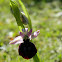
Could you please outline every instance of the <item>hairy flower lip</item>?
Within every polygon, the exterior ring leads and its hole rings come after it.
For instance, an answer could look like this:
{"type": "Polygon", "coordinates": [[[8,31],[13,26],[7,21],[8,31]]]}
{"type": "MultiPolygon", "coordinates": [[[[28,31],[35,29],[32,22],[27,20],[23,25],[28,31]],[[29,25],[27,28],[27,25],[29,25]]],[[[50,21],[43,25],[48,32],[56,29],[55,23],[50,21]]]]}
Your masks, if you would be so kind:
{"type": "Polygon", "coordinates": [[[19,55],[26,59],[29,59],[33,57],[37,52],[37,50],[34,44],[30,42],[25,43],[27,42],[23,43],[22,42],[19,46],[18,53],[19,51],[19,55]]]}

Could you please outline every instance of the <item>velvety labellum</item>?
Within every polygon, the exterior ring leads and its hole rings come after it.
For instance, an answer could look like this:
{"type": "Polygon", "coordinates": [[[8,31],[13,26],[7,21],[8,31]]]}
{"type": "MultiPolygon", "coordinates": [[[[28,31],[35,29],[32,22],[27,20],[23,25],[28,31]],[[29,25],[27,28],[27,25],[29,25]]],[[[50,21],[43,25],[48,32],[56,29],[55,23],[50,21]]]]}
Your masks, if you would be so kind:
{"type": "Polygon", "coordinates": [[[19,46],[19,56],[20,54],[23,58],[28,59],[32,58],[37,52],[37,50],[34,44],[30,42],[29,43],[29,39],[25,40],[24,39],[24,43],[21,43],[19,46]]]}

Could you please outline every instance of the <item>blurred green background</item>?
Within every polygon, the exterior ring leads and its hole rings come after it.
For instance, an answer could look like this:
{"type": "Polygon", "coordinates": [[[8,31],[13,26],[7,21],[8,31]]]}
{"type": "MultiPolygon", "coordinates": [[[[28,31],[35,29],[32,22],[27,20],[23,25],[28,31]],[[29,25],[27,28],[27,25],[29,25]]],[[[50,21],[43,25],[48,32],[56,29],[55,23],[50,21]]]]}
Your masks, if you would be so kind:
{"type": "MultiPolygon", "coordinates": [[[[40,30],[40,33],[37,38],[33,39],[33,43],[36,45],[37,49],[38,52],[41,60],[41,62],[62,62],[62,0],[22,0],[28,11],[30,15],[30,17],[32,21],[33,28],[33,32],[37,30],[40,30]]],[[[11,14],[9,4],[10,1],[8,0],[0,0],[0,62],[33,62],[33,58],[28,60],[25,59],[18,55],[18,46],[20,45],[9,45],[10,39],[14,38],[19,35],[19,30],[15,19],[13,15],[11,14]]],[[[22,10],[20,5],[18,1],[19,0],[14,0],[17,2],[20,9],[21,12],[22,10]]]]}

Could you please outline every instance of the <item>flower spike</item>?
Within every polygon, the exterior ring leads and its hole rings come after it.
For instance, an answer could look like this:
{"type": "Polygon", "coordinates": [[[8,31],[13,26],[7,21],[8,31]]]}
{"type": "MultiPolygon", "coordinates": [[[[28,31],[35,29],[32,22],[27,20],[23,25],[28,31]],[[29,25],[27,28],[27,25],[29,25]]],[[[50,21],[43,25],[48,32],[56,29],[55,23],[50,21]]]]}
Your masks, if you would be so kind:
{"type": "Polygon", "coordinates": [[[18,51],[20,56],[21,56],[26,59],[29,59],[33,57],[37,52],[37,50],[35,46],[31,41],[30,43],[30,40],[36,37],[37,37],[40,32],[40,30],[35,31],[37,32],[32,33],[32,28],[28,33],[28,28],[22,29],[22,32],[19,32],[20,36],[17,37],[8,44],[20,44],[19,47],[18,51]]]}

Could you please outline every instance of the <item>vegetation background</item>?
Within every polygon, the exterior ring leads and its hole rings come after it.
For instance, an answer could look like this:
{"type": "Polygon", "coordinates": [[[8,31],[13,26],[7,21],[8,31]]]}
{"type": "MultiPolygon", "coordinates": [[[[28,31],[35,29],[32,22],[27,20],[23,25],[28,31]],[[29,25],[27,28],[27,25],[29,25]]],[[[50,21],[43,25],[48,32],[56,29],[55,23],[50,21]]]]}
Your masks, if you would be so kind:
{"type": "MultiPolygon", "coordinates": [[[[62,0],[22,0],[28,11],[30,15],[30,17],[32,21],[33,28],[33,32],[37,30],[40,30],[40,33],[37,38],[34,39],[33,42],[36,46],[37,48],[37,50],[39,54],[41,61],[42,62],[62,62],[62,0]]],[[[20,45],[9,45],[10,40],[13,38],[14,38],[19,35],[19,30],[17,24],[13,15],[11,14],[9,4],[10,1],[8,0],[0,0],[0,62],[33,62],[33,59],[31,59],[27,60],[18,55],[18,46],[20,45]]],[[[17,2],[20,9],[22,11],[21,7],[18,1],[19,0],[13,0],[17,2]]]]}

